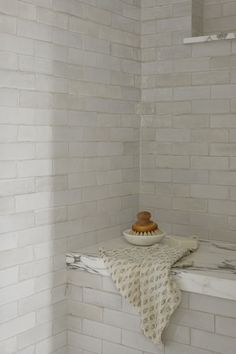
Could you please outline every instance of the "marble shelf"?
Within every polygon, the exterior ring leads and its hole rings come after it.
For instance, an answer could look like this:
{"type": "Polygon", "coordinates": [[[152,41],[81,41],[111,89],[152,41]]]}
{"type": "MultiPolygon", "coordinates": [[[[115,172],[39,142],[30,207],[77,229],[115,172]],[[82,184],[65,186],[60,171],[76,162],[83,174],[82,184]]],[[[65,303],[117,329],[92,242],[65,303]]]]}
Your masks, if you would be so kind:
{"type": "MultiPolygon", "coordinates": [[[[192,261],[192,265],[187,268],[172,268],[172,274],[178,283],[180,288],[185,291],[213,296],[232,300],[236,300],[236,244],[232,244],[223,242],[201,240],[198,250],[190,255],[188,259],[192,261]]],[[[78,252],[69,252],[66,256],[66,261],[68,269],[80,269],[88,272],[105,276],[109,276],[102,260],[99,255],[99,248],[111,249],[133,247],[129,244],[121,237],[119,237],[94,245],[94,246],[82,249],[78,252]]]]}
{"type": "Polygon", "coordinates": [[[207,35],[200,36],[194,37],[184,38],[184,44],[187,44],[202,43],[215,41],[224,40],[229,40],[236,39],[236,32],[232,32],[228,33],[223,33],[207,35]]]}

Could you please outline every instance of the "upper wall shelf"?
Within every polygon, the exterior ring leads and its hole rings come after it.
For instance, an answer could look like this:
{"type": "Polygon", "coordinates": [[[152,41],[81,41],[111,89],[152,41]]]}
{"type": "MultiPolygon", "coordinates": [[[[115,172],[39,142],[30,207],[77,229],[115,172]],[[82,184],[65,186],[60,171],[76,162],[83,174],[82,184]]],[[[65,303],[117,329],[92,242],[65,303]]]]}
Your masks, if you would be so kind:
{"type": "Polygon", "coordinates": [[[231,40],[236,39],[236,19],[235,4],[231,3],[236,0],[219,0],[186,0],[189,6],[188,19],[191,23],[191,33],[189,38],[184,38],[183,43],[186,44],[203,43],[216,41],[223,40],[231,40]],[[216,13],[213,11],[217,8],[216,13]]]}
{"type": "Polygon", "coordinates": [[[223,33],[207,35],[199,36],[194,37],[184,38],[184,44],[189,44],[200,43],[216,41],[221,40],[229,40],[236,39],[236,32],[231,32],[227,33],[223,33]]]}

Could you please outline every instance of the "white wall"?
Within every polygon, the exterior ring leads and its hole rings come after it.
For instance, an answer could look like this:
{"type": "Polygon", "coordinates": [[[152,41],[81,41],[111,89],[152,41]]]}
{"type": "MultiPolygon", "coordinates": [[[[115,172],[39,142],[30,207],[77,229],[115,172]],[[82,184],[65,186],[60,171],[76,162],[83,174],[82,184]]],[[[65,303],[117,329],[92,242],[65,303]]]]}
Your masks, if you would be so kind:
{"type": "Polygon", "coordinates": [[[186,354],[235,354],[236,338],[235,339],[236,312],[235,301],[216,297],[186,292],[182,292],[182,300],[180,305],[173,315],[169,324],[163,334],[163,346],[156,345],[143,335],[140,325],[140,313],[120,295],[111,278],[77,270],[69,270],[68,282],[68,305],[70,312],[68,319],[68,354],[88,353],[107,354],[186,354]]]}
{"type": "Polygon", "coordinates": [[[236,79],[235,75],[236,61],[236,41],[221,41],[188,45],[183,45],[183,37],[191,37],[191,1],[174,0],[159,1],[150,1],[142,0],[142,53],[143,57],[142,70],[142,140],[140,208],[147,208],[152,210],[160,225],[169,232],[181,235],[196,234],[203,238],[217,239],[236,242],[236,129],[236,79]]]}
{"type": "Polygon", "coordinates": [[[139,81],[140,65],[139,9],[137,1],[103,0],[35,0],[30,1],[0,0],[0,215],[0,354],[35,354],[64,353],[66,349],[65,296],[65,249],[77,249],[103,239],[117,236],[123,228],[130,223],[137,208],[139,168],[139,117],[136,113],[136,104],[140,99],[139,81]]]}
{"type": "Polygon", "coordinates": [[[211,33],[228,32],[234,32],[236,29],[236,0],[203,0],[203,32],[207,34],[211,33]]]}
{"type": "Polygon", "coordinates": [[[226,41],[186,46],[182,44],[183,36],[191,36],[191,3],[180,0],[143,0],[142,5],[142,37],[140,37],[140,5],[138,0],[10,0],[0,0],[0,195],[0,352],[4,354],[62,354],[66,351],[65,294],[65,251],[120,235],[120,231],[131,223],[139,206],[151,210],[166,231],[181,234],[196,233],[202,237],[235,241],[236,216],[235,167],[235,59],[236,49],[235,42],[226,41]],[[140,115],[136,112],[142,112],[140,205],[138,205],[140,115]],[[140,79],[142,58],[142,81],[140,79]],[[139,89],[142,82],[142,97],[139,89]]]}

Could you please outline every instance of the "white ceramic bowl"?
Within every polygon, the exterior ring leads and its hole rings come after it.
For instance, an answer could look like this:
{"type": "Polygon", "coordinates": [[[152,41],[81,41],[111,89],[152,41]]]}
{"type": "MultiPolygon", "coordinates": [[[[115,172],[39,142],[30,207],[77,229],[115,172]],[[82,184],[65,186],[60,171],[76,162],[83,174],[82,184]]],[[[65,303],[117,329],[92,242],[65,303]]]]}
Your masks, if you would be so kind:
{"type": "Polygon", "coordinates": [[[134,235],[130,234],[130,229],[123,231],[124,238],[130,243],[135,245],[144,246],[150,246],[161,241],[164,237],[166,234],[166,233],[160,230],[158,234],[154,235],[150,235],[146,236],[142,235],[134,235]]]}

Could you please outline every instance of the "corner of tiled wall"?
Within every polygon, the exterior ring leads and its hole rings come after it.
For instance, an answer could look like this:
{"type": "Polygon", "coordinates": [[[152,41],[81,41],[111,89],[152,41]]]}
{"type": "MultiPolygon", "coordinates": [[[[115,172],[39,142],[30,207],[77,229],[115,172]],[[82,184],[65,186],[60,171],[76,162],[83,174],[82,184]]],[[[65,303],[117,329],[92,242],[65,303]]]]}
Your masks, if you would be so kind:
{"type": "MultiPolygon", "coordinates": [[[[1,152],[0,173],[0,235],[1,239],[0,302],[0,353],[17,354],[62,354],[66,352],[65,292],[66,276],[64,257],[65,249],[73,249],[116,236],[131,222],[138,208],[149,208],[166,231],[186,235],[194,233],[202,237],[235,241],[236,218],[235,185],[236,148],[235,139],[236,88],[235,69],[236,46],[234,40],[184,46],[182,38],[191,36],[192,26],[190,2],[167,0],[80,0],[1,0],[0,5],[0,125],[1,152]]],[[[215,5],[214,27],[220,13],[236,15],[235,8],[225,0],[221,7],[215,5]]],[[[209,2],[204,11],[211,14],[209,2]]]]}

